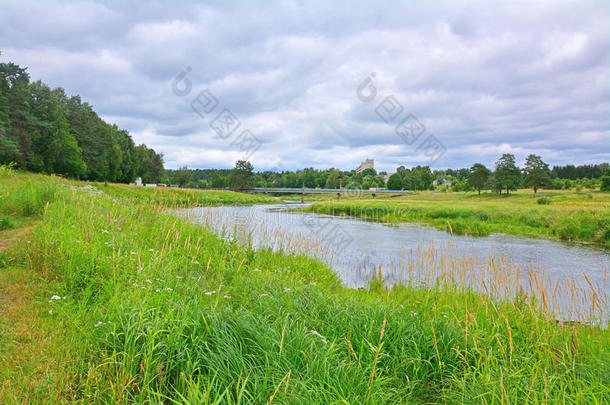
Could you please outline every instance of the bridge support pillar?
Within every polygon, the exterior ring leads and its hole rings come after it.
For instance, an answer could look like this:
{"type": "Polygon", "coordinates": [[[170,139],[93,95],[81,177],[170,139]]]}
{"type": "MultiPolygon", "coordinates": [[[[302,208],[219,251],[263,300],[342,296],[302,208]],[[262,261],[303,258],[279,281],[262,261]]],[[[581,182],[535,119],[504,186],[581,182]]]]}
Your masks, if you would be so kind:
{"type": "Polygon", "coordinates": [[[305,192],[301,193],[301,203],[304,203],[305,193],[303,193],[305,192]]]}
{"type": "Polygon", "coordinates": [[[337,197],[339,201],[341,198],[341,193],[339,192],[337,192],[337,197]]]}

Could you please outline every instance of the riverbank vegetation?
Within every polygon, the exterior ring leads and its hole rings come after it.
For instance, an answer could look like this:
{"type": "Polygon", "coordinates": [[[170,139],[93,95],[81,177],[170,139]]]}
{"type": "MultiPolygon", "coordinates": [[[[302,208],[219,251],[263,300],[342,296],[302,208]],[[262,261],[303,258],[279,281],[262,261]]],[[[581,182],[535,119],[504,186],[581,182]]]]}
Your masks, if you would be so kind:
{"type": "Polygon", "coordinates": [[[442,230],[454,233],[482,236],[492,233],[501,233],[531,237],[610,244],[610,194],[598,192],[547,192],[535,199],[530,191],[513,192],[509,198],[501,197],[494,193],[485,193],[479,196],[475,193],[448,193],[426,192],[405,196],[387,196],[379,195],[375,201],[364,193],[358,200],[317,202],[303,211],[337,215],[354,216],[370,220],[393,223],[410,222],[428,224],[442,230]]]}
{"type": "MultiPolygon", "coordinates": [[[[222,240],[205,228],[166,213],[172,204],[219,202],[200,191],[183,192],[180,198],[167,196],[176,190],[68,182],[55,177],[8,172],[0,176],[0,214],[17,224],[30,223],[0,256],[0,402],[5,403],[273,403],[607,403],[610,399],[610,335],[606,329],[558,322],[523,295],[505,302],[458,285],[385,287],[383,280],[373,280],[367,290],[344,289],[333,272],[318,261],[288,252],[256,251],[234,240],[222,240]]],[[[242,196],[241,204],[259,202],[257,197],[242,196]]],[[[234,193],[221,194],[227,203],[234,193]]]]}

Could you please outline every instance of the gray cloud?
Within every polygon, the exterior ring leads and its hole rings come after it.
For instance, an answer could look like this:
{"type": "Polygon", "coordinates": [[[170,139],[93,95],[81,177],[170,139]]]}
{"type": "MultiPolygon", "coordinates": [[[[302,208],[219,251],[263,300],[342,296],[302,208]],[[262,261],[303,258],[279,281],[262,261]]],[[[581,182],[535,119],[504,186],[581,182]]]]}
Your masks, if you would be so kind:
{"type": "Polygon", "coordinates": [[[552,164],[593,163],[610,160],[610,108],[608,70],[610,43],[608,32],[609,6],[605,1],[477,2],[321,2],[141,2],[4,1],[0,3],[0,44],[3,60],[27,66],[33,79],[64,87],[69,94],[81,94],[104,118],[130,131],[136,142],[144,142],[165,154],[167,166],[229,167],[242,155],[231,140],[220,139],[208,125],[213,117],[200,118],[189,104],[202,89],[209,89],[219,102],[218,110],[228,108],[241,120],[241,129],[250,129],[264,144],[251,159],[257,168],[339,167],[348,170],[365,158],[374,158],[380,169],[392,170],[399,165],[427,164],[426,157],[412,145],[406,145],[374,111],[383,98],[392,94],[403,106],[405,114],[414,114],[448,149],[434,167],[464,167],[478,161],[490,165],[504,152],[515,153],[521,162],[528,153],[539,153],[552,164]],[[171,80],[189,65],[193,92],[181,98],[172,93],[171,80]],[[373,71],[378,98],[367,104],[356,97],[356,87],[373,71]]]}

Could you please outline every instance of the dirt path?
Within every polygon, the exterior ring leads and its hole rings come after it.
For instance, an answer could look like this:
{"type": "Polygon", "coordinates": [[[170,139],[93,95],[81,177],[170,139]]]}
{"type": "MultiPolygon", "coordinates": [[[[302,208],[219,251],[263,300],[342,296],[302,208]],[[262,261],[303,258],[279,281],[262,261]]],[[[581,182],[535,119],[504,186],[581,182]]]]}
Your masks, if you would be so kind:
{"type": "Polygon", "coordinates": [[[34,228],[35,224],[28,225],[28,226],[16,229],[8,230],[0,234],[0,252],[9,249],[13,244],[22,239],[25,239],[25,236],[34,228]]]}
{"type": "MultiPolygon", "coordinates": [[[[39,305],[35,300],[36,293],[40,290],[43,281],[34,272],[28,272],[25,266],[17,261],[0,267],[0,402],[4,404],[19,403],[47,403],[52,401],[52,370],[56,369],[51,342],[51,338],[39,305]]],[[[3,232],[0,236],[0,252],[7,251],[21,240],[25,240],[34,227],[35,223],[29,223],[24,227],[3,232]]]]}

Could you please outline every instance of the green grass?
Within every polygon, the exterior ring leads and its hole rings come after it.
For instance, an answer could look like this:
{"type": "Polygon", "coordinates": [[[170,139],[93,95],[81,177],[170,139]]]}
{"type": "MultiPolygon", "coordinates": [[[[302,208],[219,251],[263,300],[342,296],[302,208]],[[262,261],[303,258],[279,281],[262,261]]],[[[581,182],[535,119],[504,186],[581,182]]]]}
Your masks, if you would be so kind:
{"type": "MultiPolygon", "coordinates": [[[[10,179],[0,178],[3,196],[50,181],[54,188],[51,199],[35,203],[40,221],[27,239],[0,256],[0,288],[21,279],[18,284],[34,285],[31,339],[25,351],[8,323],[1,330],[0,402],[5,403],[33,402],[128,403],[296,403],[309,404],[352,403],[607,403],[610,399],[610,332],[583,326],[561,326],[537,311],[534,303],[523,297],[513,302],[500,302],[461,288],[425,288],[397,287],[388,292],[380,279],[372,282],[368,290],[344,289],[332,270],[314,259],[282,252],[258,251],[218,238],[204,228],[167,214],[162,206],[150,202],[188,202],[149,190],[121,186],[99,193],[41,176],[17,174],[10,179]],[[29,350],[32,358],[45,357],[45,362],[15,362],[29,350]]],[[[0,209],[3,215],[27,212],[12,202],[0,209]]],[[[39,193],[42,201],[50,194],[39,193]]],[[[201,204],[203,196],[192,200],[201,204]]]]}
{"type": "Polygon", "coordinates": [[[580,193],[548,192],[544,197],[545,204],[540,204],[531,192],[512,193],[508,198],[489,193],[479,196],[472,193],[424,193],[403,197],[382,196],[385,198],[359,200],[318,202],[304,209],[304,211],[336,215],[356,216],[365,219],[386,222],[414,222],[428,224],[440,229],[456,233],[482,236],[492,233],[503,233],[521,236],[610,244],[610,193],[580,193]]]}
{"type": "Polygon", "coordinates": [[[252,195],[236,192],[226,191],[184,189],[179,189],[164,187],[146,187],[118,184],[91,183],[98,189],[107,194],[117,197],[143,203],[149,202],[157,204],[176,206],[182,206],[205,205],[207,206],[229,204],[236,205],[261,204],[275,202],[276,200],[266,196],[256,195],[252,195]]]}

